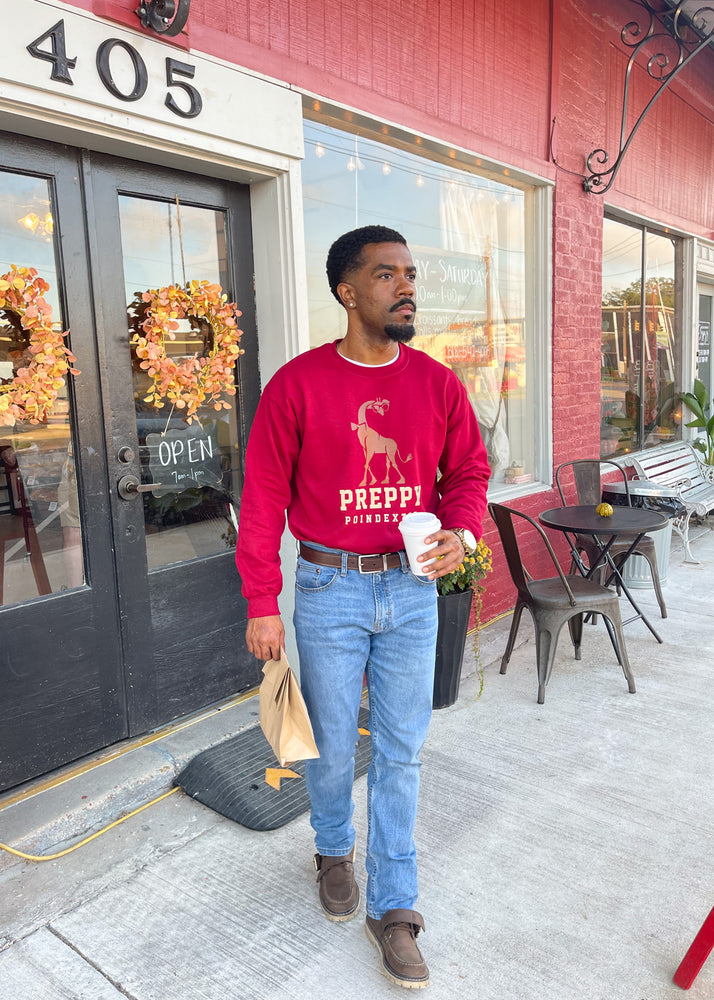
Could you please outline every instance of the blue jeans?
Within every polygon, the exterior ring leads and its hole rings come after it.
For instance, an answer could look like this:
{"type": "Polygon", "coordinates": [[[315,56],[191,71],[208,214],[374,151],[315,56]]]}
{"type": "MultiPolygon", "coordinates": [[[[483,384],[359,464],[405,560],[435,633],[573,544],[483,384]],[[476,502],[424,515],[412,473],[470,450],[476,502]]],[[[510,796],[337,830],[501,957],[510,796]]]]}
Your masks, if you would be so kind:
{"type": "Polygon", "coordinates": [[[372,756],[367,783],[368,831],[366,850],[367,885],[366,910],[376,920],[391,908],[414,908],[418,893],[415,844],[413,837],[419,790],[420,753],[431,718],[437,622],[436,585],[413,576],[403,555],[402,567],[366,575],[346,568],[346,556],[341,569],[321,566],[298,559],[294,621],[299,654],[301,684],[321,758],[305,762],[316,850],[323,856],[348,855],[355,842],[352,793],[357,724],[365,671],[368,681],[372,756]]]}

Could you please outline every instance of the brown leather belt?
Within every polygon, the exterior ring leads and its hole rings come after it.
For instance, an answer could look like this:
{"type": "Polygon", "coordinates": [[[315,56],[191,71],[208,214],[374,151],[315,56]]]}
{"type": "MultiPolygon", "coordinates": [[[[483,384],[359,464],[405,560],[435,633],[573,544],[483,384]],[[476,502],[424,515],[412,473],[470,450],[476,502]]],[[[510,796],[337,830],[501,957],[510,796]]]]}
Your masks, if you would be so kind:
{"type": "MultiPolygon", "coordinates": [[[[400,552],[390,552],[392,553],[362,555],[355,553],[349,553],[347,559],[347,570],[357,570],[363,574],[382,572],[402,566],[400,552]]],[[[342,564],[342,554],[314,549],[300,542],[299,547],[300,556],[307,561],[317,565],[340,568],[342,564]]]]}

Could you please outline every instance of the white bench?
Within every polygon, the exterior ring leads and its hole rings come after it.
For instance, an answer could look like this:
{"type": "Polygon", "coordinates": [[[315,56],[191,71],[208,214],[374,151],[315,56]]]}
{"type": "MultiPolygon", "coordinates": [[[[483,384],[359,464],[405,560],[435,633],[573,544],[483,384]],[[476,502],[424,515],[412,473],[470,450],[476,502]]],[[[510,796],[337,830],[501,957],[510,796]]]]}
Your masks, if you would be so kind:
{"type": "Polygon", "coordinates": [[[635,478],[647,479],[660,485],[672,487],[672,496],[677,497],[685,507],[685,513],[673,519],[673,527],[683,540],[685,552],[685,562],[698,563],[691,551],[689,541],[689,523],[692,516],[706,517],[714,507],[714,466],[708,466],[700,461],[694,448],[685,442],[672,446],[653,449],[624,460],[624,465],[635,469],[635,478]]]}

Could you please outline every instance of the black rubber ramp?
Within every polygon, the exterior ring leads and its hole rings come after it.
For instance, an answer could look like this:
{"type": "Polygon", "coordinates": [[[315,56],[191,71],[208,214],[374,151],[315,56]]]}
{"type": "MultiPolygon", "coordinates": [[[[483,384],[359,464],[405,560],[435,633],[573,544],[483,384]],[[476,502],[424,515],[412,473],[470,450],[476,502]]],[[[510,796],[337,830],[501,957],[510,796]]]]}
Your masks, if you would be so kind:
{"type": "MultiPolygon", "coordinates": [[[[264,831],[279,828],[309,809],[309,798],[304,780],[305,766],[302,760],[281,769],[272,749],[262,733],[260,726],[256,725],[225,741],[200,753],[189,762],[176,778],[174,784],[182,788],[184,792],[220,814],[250,829],[264,831]],[[274,782],[275,788],[266,781],[266,776],[274,782]]],[[[355,754],[355,778],[367,772],[371,757],[371,746],[369,734],[361,731],[355,754]]],[[[361,707],[358,718],[359,730],[368,730],[368,710],[361,707]]]]}

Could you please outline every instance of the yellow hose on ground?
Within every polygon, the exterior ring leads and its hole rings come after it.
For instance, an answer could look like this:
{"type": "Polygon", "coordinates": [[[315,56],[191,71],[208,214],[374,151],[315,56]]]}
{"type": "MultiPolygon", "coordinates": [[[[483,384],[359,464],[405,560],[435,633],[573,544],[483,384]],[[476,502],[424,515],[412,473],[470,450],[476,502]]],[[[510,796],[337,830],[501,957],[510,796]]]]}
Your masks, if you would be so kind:
{"type": "Polygon", "coordinates": [[[182,789],[175,787],[169,791],[136,809],[86,838],[73,846],[55,854],[40,856],[26,854],[0,842],[0,849],[26,860],[40,862],[58,859],[74,851],[144,810],[182,789]]]}

